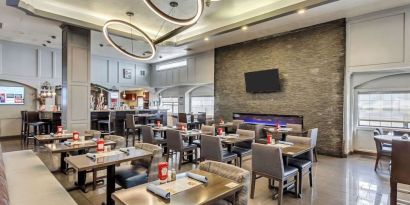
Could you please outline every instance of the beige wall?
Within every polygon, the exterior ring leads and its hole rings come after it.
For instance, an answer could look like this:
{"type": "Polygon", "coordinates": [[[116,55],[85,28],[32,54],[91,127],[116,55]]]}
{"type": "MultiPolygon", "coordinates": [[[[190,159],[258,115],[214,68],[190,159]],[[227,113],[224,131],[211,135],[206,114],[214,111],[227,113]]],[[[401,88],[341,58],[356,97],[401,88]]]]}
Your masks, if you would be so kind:
{"type": "Polygon", "coordinates": [[[34,88],[15,82],[0,80],[0,86],[23,86],[25,91],[25,105],[0,105],[0,137],[9,136],[20,135],[21,121],[20,111],[25,110],[36,110],[36,102],[33,95],[37,92],[34,88]]]}

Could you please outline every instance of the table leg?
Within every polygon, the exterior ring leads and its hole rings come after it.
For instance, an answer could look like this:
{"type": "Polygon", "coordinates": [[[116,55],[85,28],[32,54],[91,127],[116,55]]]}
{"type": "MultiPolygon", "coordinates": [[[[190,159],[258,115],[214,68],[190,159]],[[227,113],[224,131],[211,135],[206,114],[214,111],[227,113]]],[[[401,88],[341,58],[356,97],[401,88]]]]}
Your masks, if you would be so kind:
{"type": "Polygon", "coordinates": [[[287,134],[286,133],[282,133],[281,141],[286,141],[287,134]]]}
{"type": "Polygon", "coordinates": [[[77,180],[76,185],[85,193],[87,193],[86,186],[86,171],[78,171],[77,174],[77,180]]]}
{"type": "Polygon", "coordinates": [[[115,165],[111,165],[107,167],[107,177],[106,194],[106,205],[115,205],[115,203],[113,199],[111,197],[112,193],[114,193],[115,189],[115,165]]]}
{"type": "MultiPolygon", "coordinates": [[[[161,133],[161,137],[164,139],[168,138],[166,136],[166,132],[162,131],[159,133],[161,133]]],[[[168,153],[168,149],[167,144],[164,148],[164,153],[168,153]]]]}
{"type": "MultiPolygon", "coordinates": [[[[193,155],[193,151],[189,151],[188,153],[190,154],[187,156],[189,162],[193,162],[194,160],[192,159],[194,159],[193,155]]],[[[188,136],[188,143],[191,145],[193,142],[193,136],[188,136]]]]}
{"type": "Polygon", "coordinates": [[[67,162],[66,164],[65,159],[68,155],[66,152],[62,152],[60,158],[60,170],[62,173],[66,173],[67,166],[67,162]]]}

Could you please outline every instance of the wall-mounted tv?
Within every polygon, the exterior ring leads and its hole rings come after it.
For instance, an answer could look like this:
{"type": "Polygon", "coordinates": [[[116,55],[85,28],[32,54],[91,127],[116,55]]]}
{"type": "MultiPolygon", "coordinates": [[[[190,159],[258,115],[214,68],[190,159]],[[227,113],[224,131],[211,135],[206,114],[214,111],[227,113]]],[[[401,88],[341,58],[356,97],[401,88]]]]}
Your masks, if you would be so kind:
{"type": "Polygon", "coordinates": [[[280,91],[280,84],[279,73],[278,69],[270,69],[268,70],[264,70],[252,72],[248,72],[244,74],[245,76],[246,92],[253,93],[275,92],[280,91]]]}
{"type": "Polygon", "coordinates": [[[24,87],[8,87],[0,86],[0,105],[20,105],[24,104],[24,87]]]}

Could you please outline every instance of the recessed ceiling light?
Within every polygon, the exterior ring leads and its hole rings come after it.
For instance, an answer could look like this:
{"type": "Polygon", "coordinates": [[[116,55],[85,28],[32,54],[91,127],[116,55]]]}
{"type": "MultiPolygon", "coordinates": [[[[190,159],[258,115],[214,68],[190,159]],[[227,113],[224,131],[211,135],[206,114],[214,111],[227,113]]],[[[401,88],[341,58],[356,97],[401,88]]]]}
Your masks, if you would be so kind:
{"type": "Polygon", "coordinates": [[[52,39],[56,39],[56,36],[52,35],[51,37],[52,39]]]}
{"type": "Polygon", "coordinates": [[[50,44],[52,42],[49,40],[45,41],[50,44]]]}
{"type": "Polygon", "coordinates": [[[47,45],[46,44],[42,44],[42,46],[46,47],[47,45]]]}
{"type": "Polygon", "coordinates": [[[306,9],[300,9],[296,12],[299,14],[304,14],[306,11],[306,9]]]}
{"type": "Polygon", "coordinates": [[[245,31],[248,30],[248,26],[245,25],[241,27],[241,30],[245,31]]]}
{"type": "Polygon", "coordinates": [[[4,28],[3,27],[3,23],[0,23],[0,29],[4,28]]]}
{"type": "Polygon", "coordinates": [[[204,41],[209,41],[209,39],[210,38],[206,37],[205,36],[204,41]]]}

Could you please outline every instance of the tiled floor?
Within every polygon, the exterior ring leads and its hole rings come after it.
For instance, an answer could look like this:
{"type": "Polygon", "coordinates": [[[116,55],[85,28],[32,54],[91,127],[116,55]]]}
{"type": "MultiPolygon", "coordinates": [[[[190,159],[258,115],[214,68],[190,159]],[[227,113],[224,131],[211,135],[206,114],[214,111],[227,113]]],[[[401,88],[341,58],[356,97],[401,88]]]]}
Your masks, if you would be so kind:
{"type": "MultiPolygon", "coordinates": [[[[382,168],[377,172],[373,172],[374,162],[374,157],[358,155],[352,155],[347,158],[336,158],[324,156],[319,156],[319,162],[314,164],[314,177],[313,188],[310,188],[307,178],[304,181],[303,194],[302,198],[295,198],[290,194],[285,194],[283,204],[296,205],[307,205],[311,204],[318,205],[349,205],[358,204],[363,205],[372,204],[376,205],[383,204],[389,204],[389,174],[387,162],[382,162],[382,168]]],[[[69,192],[76,201],[80,205],[94,205],[101,204],[105,198],[105,187],[102,186],[96,190],[85,193],[78,190],[69,192]]],[[[268,187],[268,183],[266,179],[262,178],[256,181],[255,199],[249,201],[249,205],[258,205],[277,204],[277,201],[272,199],[272,194],[268,187]]],[[[55,156],[51,157],[45,150],[39,148],[38,155],[50,169],[57,169],[59,156],[55,156]]],[[[75,174],[66,175],[57,173],[55,176],[61,182],[64,187],[68,188],[72,187],[75,180],[75,174]]],[[[19,141],[15,140],[3,140],[1,143],[4,152],[11,151],[20,149],[19,141]]],[[[250,170],[251,164],[251,159],[249,158],[244,161],[244,168],[250,170]]],[[[182,167],[182,172],[192,169],[195,165],[187,164],[182,167]]],[[[407,198],[409,197],[399,194],[399,198],[407,198]]]]}

